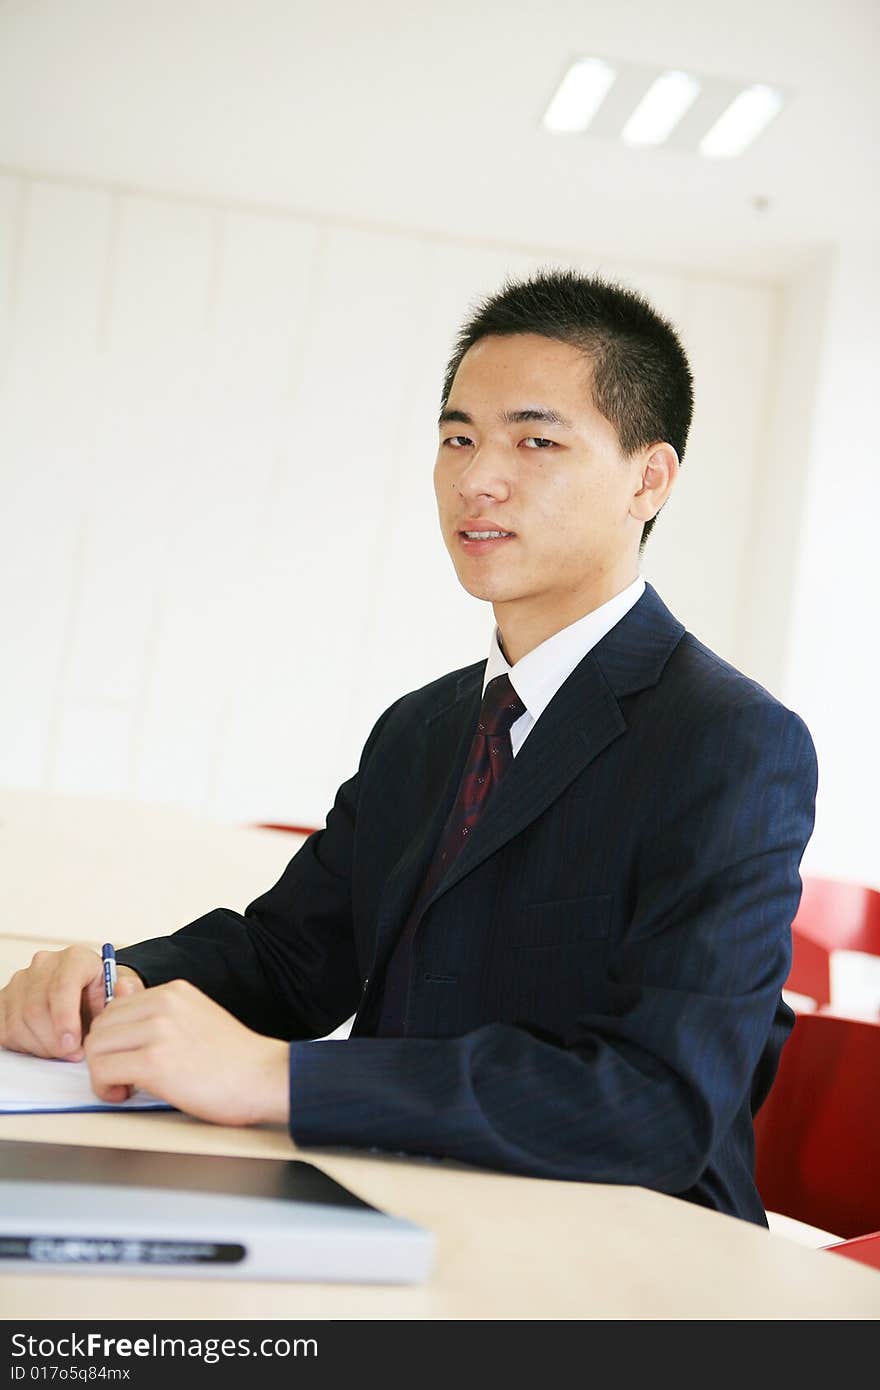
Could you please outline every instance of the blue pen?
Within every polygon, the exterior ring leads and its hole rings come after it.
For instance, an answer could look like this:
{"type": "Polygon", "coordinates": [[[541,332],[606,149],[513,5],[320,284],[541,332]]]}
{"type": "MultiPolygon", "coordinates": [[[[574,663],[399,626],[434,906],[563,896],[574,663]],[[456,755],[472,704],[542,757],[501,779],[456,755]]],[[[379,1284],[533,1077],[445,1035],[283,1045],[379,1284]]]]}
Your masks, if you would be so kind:
{"type": "Polygon", "coordinates": [[[113,1000],[114,996],[116,980],[116,964],[115,951],[112,944],[107,943],[102,946],[102,957],[104,977],[105,999],[105,1004],[113,1000]]]}

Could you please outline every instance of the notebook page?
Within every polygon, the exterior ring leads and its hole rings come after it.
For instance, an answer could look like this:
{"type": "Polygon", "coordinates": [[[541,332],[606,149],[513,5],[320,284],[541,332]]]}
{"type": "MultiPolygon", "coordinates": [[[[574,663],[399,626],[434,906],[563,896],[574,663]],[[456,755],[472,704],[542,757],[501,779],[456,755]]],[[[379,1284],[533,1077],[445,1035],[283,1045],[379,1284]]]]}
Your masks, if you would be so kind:
{"type": "Polygon", "coordinates": [[[116,1110],[173,1109],[170,1105],[139,1089],[126,1101],[112,1104],[101,1101],[92,1090],[87,1063],[38,1058],[0,1048],[0,1113],[76,1112],[98,1110],[116,1110]]]}

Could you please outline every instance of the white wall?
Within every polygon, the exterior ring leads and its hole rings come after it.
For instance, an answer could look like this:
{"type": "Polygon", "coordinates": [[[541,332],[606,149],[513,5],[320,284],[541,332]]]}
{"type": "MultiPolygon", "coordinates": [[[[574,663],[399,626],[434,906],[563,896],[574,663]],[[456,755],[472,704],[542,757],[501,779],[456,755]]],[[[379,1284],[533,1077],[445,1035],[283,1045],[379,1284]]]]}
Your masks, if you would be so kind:
{"type": "Polygon", "coordinates": [[[780,290],[775,324],[772,359],[753,498],[751,525],[746,538],[738,633],[744,668],[800,711],[800,681],[790,678],[788,664],[792,612],[798,580],[799,556],[808,494],[818,391],[827,326],[827,304],[832,253],[821,252],[780,290]]]}
{"type": "MultiPolygon", "coordinates": [[[[368,729],[393,697],[486,652],[492,613],[460,591],[436,530],[431,480],[439,386],[454,332],[473,297],[538,264],[560,263],[560,256],[203,202],[114,192],[94,184],[0,177],[0,634],[0,783],[175,802],[228,818],[321,822],[338,783],[351,773],[368,729]]],[[[696,369],[697,417],[681,480],[649,543],[643,568],[674,610],[710,645],[740,666],[780,647],[788,620],[785,604],[765,613],[760,642],[742,604],[753,580],[755,519],[761,515],[768,412],[775,389],[783,297],[773,286],[593,259],[583,248],[565,261],[622,277],[643,290],[679,325],[696,369]]],[[[794,547],[800,518],[788,517],[769,539],[794,547]]],[[[783,673],[768,659],[756,674],[771,686],[783,673]]]]}
{"type": "MultiPolygon", "coordinates": [[[[880,249],[876,244],[844,243],[822,268],[824,330],[813,395],[814,421],[808,448],[803,452],[798,483],[804,515],[794,573],[783,694],[791,702],[795,697],[816,741],[820,772],[816,828],[803,865],[808,871],[880,885],[880,812],[876,795],[880,780],[880,744],[876,732],[876,710],[880,679],[880,586],[877,557],[878,513],[877,426],[878,372],[877,325],[880,320],[880,249]]],[[[803,285],[803,298],[813,299],[814,286],[803,285]]]]}

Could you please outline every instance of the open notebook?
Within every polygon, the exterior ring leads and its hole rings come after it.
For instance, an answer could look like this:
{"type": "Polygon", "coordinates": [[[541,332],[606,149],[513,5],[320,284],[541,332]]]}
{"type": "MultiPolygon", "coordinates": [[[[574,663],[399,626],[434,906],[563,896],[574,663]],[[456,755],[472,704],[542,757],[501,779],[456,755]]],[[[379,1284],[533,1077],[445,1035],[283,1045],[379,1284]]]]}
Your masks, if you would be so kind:
{"type": "Polygon", "coordinates": [[[143,1091],[137,1091],[126,1101],[112,1104],[101,1101],[93,1092],[87,1062],[69,1062],[38,1058],[0,1048],[0,1113],[74,1112],[112,1110],[172,1109],[168,1104],[143,1091]]]}

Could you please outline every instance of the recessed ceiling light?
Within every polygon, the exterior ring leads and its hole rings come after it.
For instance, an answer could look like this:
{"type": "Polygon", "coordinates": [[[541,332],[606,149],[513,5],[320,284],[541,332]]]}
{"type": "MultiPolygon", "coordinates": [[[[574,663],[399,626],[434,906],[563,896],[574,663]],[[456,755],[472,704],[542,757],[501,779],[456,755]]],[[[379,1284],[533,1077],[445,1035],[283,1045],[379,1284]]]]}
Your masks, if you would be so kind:
{"type": "Polygon", "coordinates": [[[586,58],[578,61],[570,67],[552,100],[543,118],[544,127],[555,133],[582,132],[587,128],[616,78],[616,71],[611,65],[598,58],[586,58]]]}
{"type": "Polygon", "coordinates": [[[755,84],[738,95],[701,140],[698,148],[701,154],[707,157],[731,157],[741,154],[767,126],[784,104],[782,94],[777,90],[762,84],[755,84]]]}
{"type": "Polygon", "coordinates": [[[693,104],[700,91],[700,83],[684,71],[666,71],[653,82],[627,121],[621,133],[621,139],[627,144],[637,146],[659,145],[665,141],[678,123],[693,104]]]}

